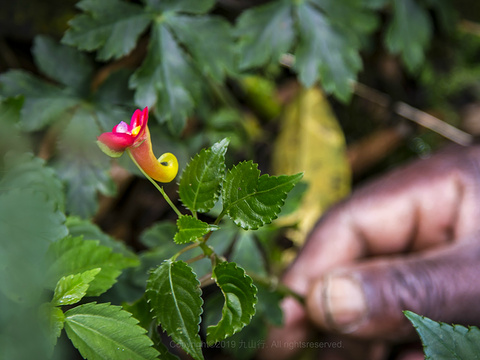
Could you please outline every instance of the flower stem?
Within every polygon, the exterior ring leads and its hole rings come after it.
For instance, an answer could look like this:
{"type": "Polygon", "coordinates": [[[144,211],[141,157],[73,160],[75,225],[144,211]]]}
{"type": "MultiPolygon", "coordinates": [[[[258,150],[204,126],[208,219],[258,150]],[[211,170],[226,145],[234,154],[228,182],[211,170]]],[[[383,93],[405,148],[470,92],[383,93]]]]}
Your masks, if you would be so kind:
{"type": "Polygon", "coordinates": [[[175,205],[170,199],[163,189],[163,187],[159,186],[157,182],[150,177],[139,165],[132,155],[129,149],[127,149],[127,152],[129,156],[133,162],[142,173],[156,188],[162,195],[166,201],[179,217],[183,215],[182,214],[175,205]]]}

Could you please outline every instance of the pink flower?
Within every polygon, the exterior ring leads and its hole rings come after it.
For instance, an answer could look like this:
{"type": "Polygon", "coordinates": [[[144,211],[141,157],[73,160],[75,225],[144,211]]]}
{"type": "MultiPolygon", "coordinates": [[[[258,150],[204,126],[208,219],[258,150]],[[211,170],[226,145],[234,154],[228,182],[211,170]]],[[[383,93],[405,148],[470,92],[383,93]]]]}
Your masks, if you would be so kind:
{"type": "Polygon", "coordinates": [[[111,132],[107,132],[100,135],[97,139],[97,143],[102,150],[108,155],[112,157],[120,157],[127,149],[138,164],[148,176],[160,182],[169,182],[173,180],[177,174],[178,170],[178,162],[175,156],[170,153],[165,153],[157,159],[153,153],[149,129],[147,125],[148,121],[148,109],[146,106],[143,110],[137,109],[134,113],[129,124],[122,121],[113,128],[111,132]]]}

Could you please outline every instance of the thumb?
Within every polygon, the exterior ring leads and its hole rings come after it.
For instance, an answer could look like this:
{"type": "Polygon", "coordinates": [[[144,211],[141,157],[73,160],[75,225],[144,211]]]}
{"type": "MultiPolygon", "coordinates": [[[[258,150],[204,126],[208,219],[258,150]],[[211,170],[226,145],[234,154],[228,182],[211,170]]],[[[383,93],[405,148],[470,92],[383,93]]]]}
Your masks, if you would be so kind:
{"type": "Polygon", "coordinates": [[[472,239],[426,253],[400,258],[373,259],[360,264],[333,270],[327,273],[314,283],[307,298],[307,311],[312,321],[320,327],[329,330],[365,338],[399,339],[413,333],[413,328],[403,314],[402,310],[410,310],[438,321],[475,325],[480,323],[480,309],[477,304],[480,293],[480,242],[472,239]]]}

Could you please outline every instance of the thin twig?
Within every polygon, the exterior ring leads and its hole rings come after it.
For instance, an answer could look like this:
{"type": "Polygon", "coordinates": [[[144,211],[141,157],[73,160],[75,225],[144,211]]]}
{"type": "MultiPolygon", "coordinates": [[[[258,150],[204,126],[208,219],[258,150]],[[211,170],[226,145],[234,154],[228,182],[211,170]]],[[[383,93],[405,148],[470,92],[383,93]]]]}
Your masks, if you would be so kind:
{"type": "MultiPolygon", "coordinates": [[[[393,103],[393,111],[398,115],[417,124],[429,129],[458,144],[463,146],[467,146],[473,143],[474,139],[472,135],[465,132],[451,125],[444,121],[425,112],[415,108],[403,102],[399,101],[393,103]]],[[[387,108],[392,105],[392,102],[389,96],[375,89],[371,88],[366,85],[356,82],[354,89],[355,94],[380,106],[387,108]]]]}

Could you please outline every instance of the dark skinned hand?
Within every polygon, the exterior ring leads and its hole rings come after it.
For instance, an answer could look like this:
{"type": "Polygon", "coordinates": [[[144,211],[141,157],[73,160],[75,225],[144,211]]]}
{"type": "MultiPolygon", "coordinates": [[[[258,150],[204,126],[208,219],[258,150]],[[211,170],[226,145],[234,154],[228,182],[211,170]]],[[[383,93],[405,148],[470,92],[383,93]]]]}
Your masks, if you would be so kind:
{"type": "Polygon", "coordinates": [[[438,321],[476,325],[480,324],[480,203],[480,147],[452,147],[426,159],[416,161],[360,188],[348,199],[336,206],[319,221],[298,257],[285,274],[283,280],[285,284],[306,298],[305,308],[292,298],[285,299],[282,305],[285,316],[284,328],[272,329],[262,355],[265,359],[281,360],[290,357],[299,349],[288,345],[311,341],[310,323],[327,333],[346,334],[351,338],[398,341],[414,334],[413,328],[401,311],[410,310],[438,321]]]}

